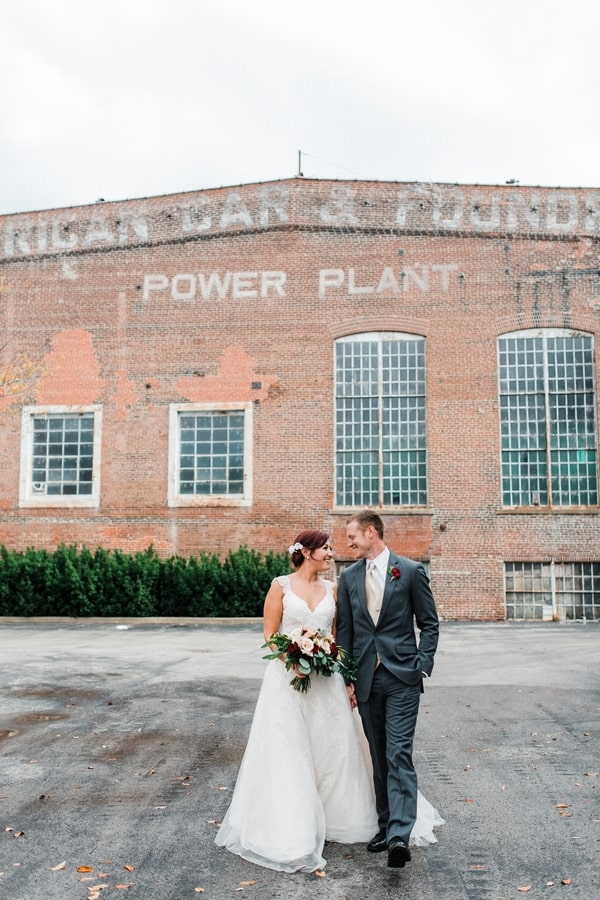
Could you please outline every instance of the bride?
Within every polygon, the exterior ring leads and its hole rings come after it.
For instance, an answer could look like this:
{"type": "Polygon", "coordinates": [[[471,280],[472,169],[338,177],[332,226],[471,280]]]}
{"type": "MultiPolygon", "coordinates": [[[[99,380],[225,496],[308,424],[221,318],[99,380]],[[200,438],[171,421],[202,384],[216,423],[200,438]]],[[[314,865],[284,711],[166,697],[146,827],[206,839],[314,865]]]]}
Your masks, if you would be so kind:
{"type": "MultiPolygon", "coordinates": [[[[290,673],[280,659],[273,659],[267,666],[232,799],[214,842],[253,863],[284,872],[313,872],[327,865],[323,855],[324,842],[352,843],[370,841],[378,827],[368,747],[358,713],[352,711],[341,674],[311,677],[310,689],[302,693],[290,687],[290,673]]],[[[263,604],[265,641],[276,632],[289,635],[292,630],[305,627],[331,632],[335,624],[336,601],[334,584],[322,578],[334,557],[328,534],[315,530],[304,530],[289,549],[295,573],[274,579],[263,604]]],[[[444,823],[437,812],[419,793],[417,821],[411,835],[411,844],[422,847],[437,841],[432,828],[444,823]]]]}

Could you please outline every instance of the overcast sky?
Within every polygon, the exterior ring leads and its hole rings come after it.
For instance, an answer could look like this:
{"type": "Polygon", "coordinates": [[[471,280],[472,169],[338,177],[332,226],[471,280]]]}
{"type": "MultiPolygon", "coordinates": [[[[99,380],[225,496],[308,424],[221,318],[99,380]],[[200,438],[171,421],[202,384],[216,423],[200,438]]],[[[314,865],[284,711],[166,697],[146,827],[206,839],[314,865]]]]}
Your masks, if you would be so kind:
{"type": "Polygon", "coordinates": [[[600,187],[600,3],[596,0],[502,0],[157,0],[15,0],[4,5],[0,20],[0,214],[133,198],[293,177],[298,173],[298,150],[304,177],[501,184],[514,177],[523,185],[600,187]]]}

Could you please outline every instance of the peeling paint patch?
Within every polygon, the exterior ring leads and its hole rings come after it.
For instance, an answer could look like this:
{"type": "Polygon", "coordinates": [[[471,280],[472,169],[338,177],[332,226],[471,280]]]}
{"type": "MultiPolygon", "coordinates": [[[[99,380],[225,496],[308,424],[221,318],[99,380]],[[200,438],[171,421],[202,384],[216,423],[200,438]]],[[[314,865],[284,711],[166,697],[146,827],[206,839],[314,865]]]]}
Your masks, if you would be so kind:
{"type": "Polygon", "coordinates": [[[93,346],[90,332],[83,329],[69,329],[57,334],[52,341],[52,349],[44,359],[46,374],[40,379],[38,395],[38,399],[41,404],[65,404],[80,405],[98,402],[102,392],[104,380],[99,377],[100,368],[93,346]]]}
{"type": "Polygon", "coordinates": [[[182,377],[177,382],[177,389],[190,402],[239,402],[251,400],[266,400],[271,387],[276,385],[277,381],[275,376],[256,375],[255,360],[238,346],[228,346],[219,359],[219,368],[216,375],[203,377],[193,376],[182,377]]]}

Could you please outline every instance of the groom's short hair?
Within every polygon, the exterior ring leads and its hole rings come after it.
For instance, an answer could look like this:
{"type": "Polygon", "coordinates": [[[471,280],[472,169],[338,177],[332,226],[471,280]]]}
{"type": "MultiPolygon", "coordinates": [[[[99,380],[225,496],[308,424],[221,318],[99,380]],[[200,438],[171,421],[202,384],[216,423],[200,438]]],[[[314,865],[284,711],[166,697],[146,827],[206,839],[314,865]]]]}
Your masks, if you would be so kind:
{"type": "Polygon", "coordinates": [[[383,539],[384,531],[384,526],[383,521],[379,515],[373,511],[368,509],[360,512],[349,521],[356,521],[362,531],[371,526],[375,529],[380,539],[383,539]]]}

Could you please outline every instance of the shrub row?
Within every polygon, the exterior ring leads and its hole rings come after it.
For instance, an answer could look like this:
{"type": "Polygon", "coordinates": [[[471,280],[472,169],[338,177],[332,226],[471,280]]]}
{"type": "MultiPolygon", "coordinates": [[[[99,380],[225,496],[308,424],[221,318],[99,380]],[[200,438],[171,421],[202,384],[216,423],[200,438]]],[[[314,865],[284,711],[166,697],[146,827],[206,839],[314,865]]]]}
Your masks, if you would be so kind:
{"type": "Polygon", "coordinates": [[[179,556],[161,557],[152,548],[132,554],[99,548],[94,551],[72,545],[61,545],[54,551],[31,548],[24,551],[11,551],[0,545],[0,616],[132,617],[179,616],[204,617],[232,616],[247,617],[261,616],[265,596],[273,577],[290,572],[289,555],[269,553],[265,556],[242,546],[222,560],[216,554],[204,553],[184,558],[179,556]]]}

